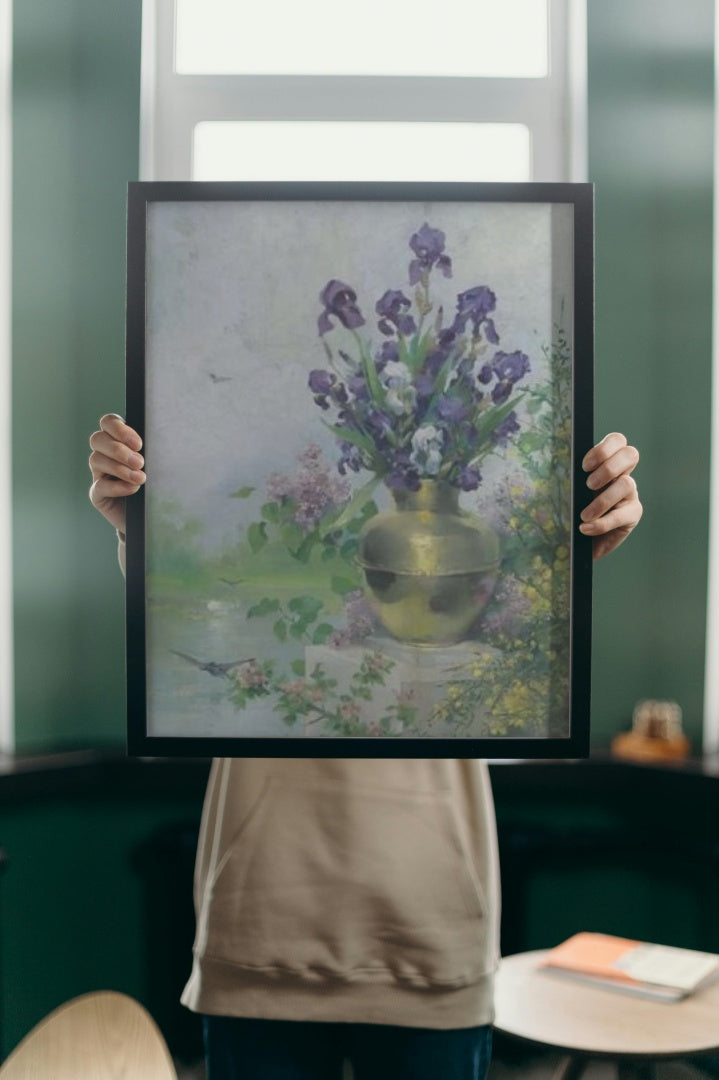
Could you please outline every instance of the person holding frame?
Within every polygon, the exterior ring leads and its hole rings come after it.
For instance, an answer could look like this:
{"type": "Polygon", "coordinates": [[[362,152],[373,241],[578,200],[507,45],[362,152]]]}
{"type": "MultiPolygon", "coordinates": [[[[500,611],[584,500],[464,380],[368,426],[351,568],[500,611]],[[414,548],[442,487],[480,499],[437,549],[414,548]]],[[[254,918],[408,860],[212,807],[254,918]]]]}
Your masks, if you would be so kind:
{"type": "MultiPolygon", "coordinates": [[[[208,1080],[341,1080],[344,1060],[351,1061],[355,1080],[483,1080],[490,1064],[493,978],[498,961],[500,902],[496,828],[487,764],[477,760],[228,758],[213,761],[204,806],[195,872],[196,935],[192,973],[183,994],[184,1005],[203,1015],[208,1080]]],[[[623,435],[612,432],[588,451],[582,463],[593,498],[581,513],[580,532],[592,539],[594,559],[604,557],[624,541],[643,515],[633,473],[640,456],[623,435]]],[[[141,437],[116,414],[106,414],[90,439],[91,503],[118,532],[120,564],[124,566],[125,499],[137,492],[146,481],[141,437]]]]}

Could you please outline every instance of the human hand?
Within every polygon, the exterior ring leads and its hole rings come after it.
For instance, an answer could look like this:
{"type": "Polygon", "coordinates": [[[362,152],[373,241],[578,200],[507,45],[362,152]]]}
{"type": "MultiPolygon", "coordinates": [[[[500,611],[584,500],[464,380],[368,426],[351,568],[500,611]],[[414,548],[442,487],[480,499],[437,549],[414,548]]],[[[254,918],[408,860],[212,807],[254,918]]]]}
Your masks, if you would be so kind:
{"type": "Polygon", "coordinates": [[[105,414],[100,421],[100,429],[92,434],[89,441],[92,449],[89,459],[89,466],[94,480],[88,494],[93,505],[122,535],[125,530],[125,498],[137,492],[145,482],[144,459],[140,453],[142,441],[139,435],[116,414],[105,414]]]}
{"type": "Polygon", "coordinates": [[[643,508],[638,496],[637,485],[631,474],[639,461],[639,451],[628,443],[624,435],[615,432],[606,436],[586,454],[582,462],[582,468],[588,473],[587,486],[597,495],[581,513],[580,531],[593,539],[593,559],[599,559],[612,551],[623,542],[641,519],[643,508]]]}

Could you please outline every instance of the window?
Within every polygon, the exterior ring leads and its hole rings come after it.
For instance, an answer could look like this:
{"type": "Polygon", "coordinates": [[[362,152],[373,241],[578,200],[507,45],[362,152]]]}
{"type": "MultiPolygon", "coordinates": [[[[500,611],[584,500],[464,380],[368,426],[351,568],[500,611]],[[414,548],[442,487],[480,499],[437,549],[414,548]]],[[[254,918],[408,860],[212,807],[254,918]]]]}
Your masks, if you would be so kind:
{"type": "Polygon", "coordinates": [[[346,10],[340,20],[334,0],[313,0],[300,4],[290,0],[252,9],[251,23],[247,19],[247,9],[233,0],[176,0],[175,69],[178,74],[218,74],[297,75],[546,77],[548,70],[548,12],[545,0],[444,0],[440,19],[435,0],[365,0],[352,17],[346,10]]]}
{"type": "Polygon", "coordinates": [[[445,0],[440,8],[430,0],[365,0],[361,8],[338,19],[331,0],[280,0],[261,9],[232,0],[145,0],[143,19],[143,94],[141,174],[144,179],[568,180],[584,178],[583,136],[585,47],[584,0],[445,0]]]}

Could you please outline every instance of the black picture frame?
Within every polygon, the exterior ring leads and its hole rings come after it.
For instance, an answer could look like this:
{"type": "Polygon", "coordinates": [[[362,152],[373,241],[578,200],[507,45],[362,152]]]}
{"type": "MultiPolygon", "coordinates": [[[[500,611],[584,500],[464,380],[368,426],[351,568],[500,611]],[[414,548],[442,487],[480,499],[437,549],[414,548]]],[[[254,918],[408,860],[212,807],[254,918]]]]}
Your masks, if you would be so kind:
{"type": "MultiPolygon", "coordinates": [[[[130,755],[179,756],[581,758],[589,753],[592,542],[578,532],[579,514],[590,499],[580,461],[593,442],[593,188],[587,183],[323,183],[131,182],[128,195],[126,417],[143,438],[149,482],[127,506],[127,744],[130,755]],[[416,508],[416,485],[431,498],[449,485],[499,519],[503,555],[467,565],[462,539],[448,539],[438,505],[416,508]],[[388,481],[414,513],[375,542],[366,539],[386,495],[367,495],[368,477],[388,481]],[[368,616],[354,573],[375,584],[373,619],[403,612],[401,628],[367,630],[368,616]],[[400,555],[387,567],[394,528],[401,548],[431,547],[419,580],[400,555]],[[490,605],[463,631],[455,628],[469,598],[490,605]],[[415,532],[422,515],[434,525],[430,542],[415,532]]],[[[461,520],[480,516],[473,502],[461,520]]]]}

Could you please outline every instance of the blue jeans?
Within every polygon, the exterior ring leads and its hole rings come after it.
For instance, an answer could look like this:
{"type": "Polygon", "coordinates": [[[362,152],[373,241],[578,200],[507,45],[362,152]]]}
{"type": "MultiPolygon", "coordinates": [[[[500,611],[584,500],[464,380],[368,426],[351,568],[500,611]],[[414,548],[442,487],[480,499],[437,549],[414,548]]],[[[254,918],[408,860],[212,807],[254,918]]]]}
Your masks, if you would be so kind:
{"type": "Polygon", "coordinates": [[[207,1016],[203,1018],[208,1080],[342,1080],[344,1059],[352,1063],[354,1080],[484,1080],[490,1062],[492,1029],[489,1025],[463,1029],[441,1030],[367,1024],[306,1022],[207,1016]]]}

